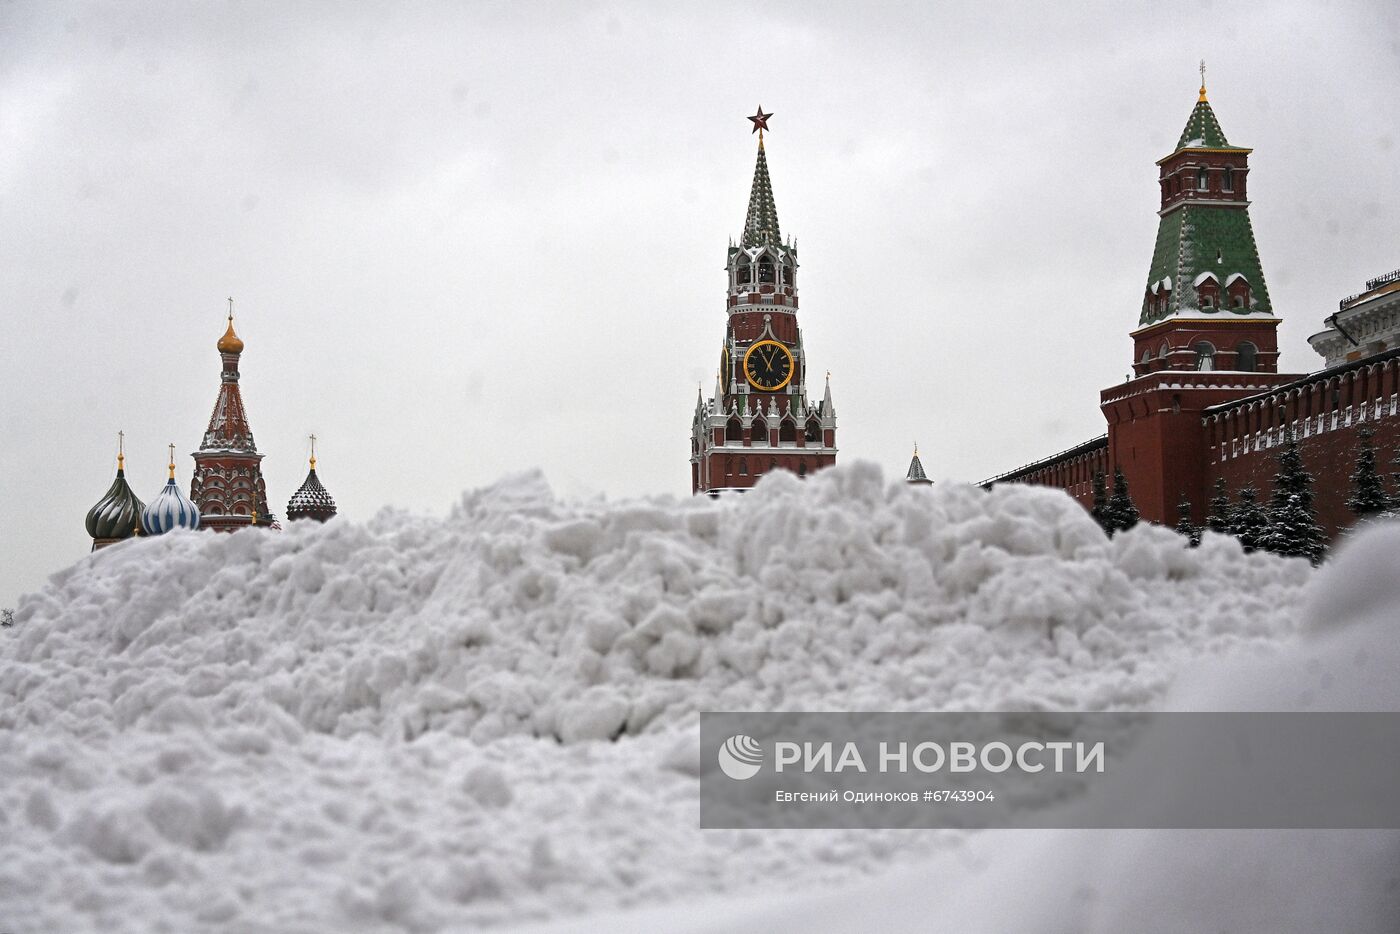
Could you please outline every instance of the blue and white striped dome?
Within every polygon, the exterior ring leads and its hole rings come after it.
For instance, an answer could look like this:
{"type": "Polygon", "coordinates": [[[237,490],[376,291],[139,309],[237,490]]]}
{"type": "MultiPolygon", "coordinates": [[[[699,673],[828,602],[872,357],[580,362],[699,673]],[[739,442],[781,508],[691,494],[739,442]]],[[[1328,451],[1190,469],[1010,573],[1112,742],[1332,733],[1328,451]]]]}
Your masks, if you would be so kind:
{"type": "Polygon", "coordinates": [[[162,534],[176,528],[198,529],[200,522],[200,514],[197,508],[179,487],[172,476],[149,504],[142,510],[141,519],[143,528],[147,535],[162,534]]]}

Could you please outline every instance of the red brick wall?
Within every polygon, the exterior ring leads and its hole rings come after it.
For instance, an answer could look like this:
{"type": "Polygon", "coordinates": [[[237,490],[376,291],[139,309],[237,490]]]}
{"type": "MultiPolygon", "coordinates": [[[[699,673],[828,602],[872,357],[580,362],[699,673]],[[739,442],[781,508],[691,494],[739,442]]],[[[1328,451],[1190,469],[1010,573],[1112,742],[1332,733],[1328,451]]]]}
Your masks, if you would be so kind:
{"type": "Polygon", "coordinates": [[[1064,490],[1087,509],[1091,507],[1093,502],[1092,481],[1095,471],[1103,471],[1111,479],[1112,471],[1108,467],[1106,443],[1087,449],[1073,449],[1060,456],[1032,466],[995,482],[1018,483],[1046,486],[1064,490]]]}
{"type": "Polygon", "coordinates": [[[1271,494],[1279,450],[1291,428],[1298,441],[1305,467],[1314,476],[1317,514],[1329,537],[1352,524],[1355,518],[1346,505],[1359,447],[1359,433],[1364,425],[1373,428],[1379,470],[1391,494],[1397,492],[1388,475],[1400,438],[1400,360],[1392,357],[1371,363],[1358,363],[1341,372],[1326,371],[1275,394],[1208,412],[1205,422],[1206,497],[1217,478],[1224,477],[1233,498],[1243,486],[1254,486],[1265,500],[1271,494]]]}

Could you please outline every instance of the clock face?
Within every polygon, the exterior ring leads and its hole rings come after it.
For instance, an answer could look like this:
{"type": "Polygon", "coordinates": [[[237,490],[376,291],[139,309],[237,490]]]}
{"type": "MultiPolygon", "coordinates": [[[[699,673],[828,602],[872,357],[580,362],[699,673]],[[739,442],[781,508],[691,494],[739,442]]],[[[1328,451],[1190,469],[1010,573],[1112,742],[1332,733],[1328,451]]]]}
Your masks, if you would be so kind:
{"type": "Polygon", "coordinates": [[[750,346],[744,356],[743,367],[744,375],[751,386],[762,391],[778,391],[785,387],[791,380],[794,374],[795,365],[791,351],[782,343],[772,340],[761,340],[750,346]]]}

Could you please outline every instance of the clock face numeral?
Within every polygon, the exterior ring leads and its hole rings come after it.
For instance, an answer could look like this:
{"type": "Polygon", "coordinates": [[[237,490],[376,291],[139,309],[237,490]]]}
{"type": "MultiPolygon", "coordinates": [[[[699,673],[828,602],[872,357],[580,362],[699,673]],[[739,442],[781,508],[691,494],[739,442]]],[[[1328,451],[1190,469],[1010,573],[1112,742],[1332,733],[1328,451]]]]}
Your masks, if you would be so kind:
{"type": "Polygon", "coordinates": [[[792,354],[785,344],[773,340],[761,340],[750,346],[744,355],[743,370],[746,380],[756,389],[763,391],[776,391],[785,387],[791,380],[794,374],[795,366],[792,354]]]}

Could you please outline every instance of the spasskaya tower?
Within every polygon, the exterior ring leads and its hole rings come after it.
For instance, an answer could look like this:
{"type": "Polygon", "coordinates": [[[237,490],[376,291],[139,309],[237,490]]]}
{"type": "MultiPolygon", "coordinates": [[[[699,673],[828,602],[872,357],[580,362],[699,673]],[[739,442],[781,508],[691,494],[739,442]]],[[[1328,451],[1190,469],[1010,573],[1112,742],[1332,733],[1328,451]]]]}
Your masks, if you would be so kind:
{"type": "Polygon", "coordinates": [[[700,393],[692,422],[692,493],[707,493],[752,487],[764,473],[783,468],[801,476],[835,463],[835,415],[828,376],[821,401],[812,404],[807,391],[808,365],[798,324],[797,253],[790,240],[782,241],[766,158],[763,133],[772,114],[760,111],[749,119],[759,136],[757,158],[743,235],[728,251],[727,323],[713,397],[707,401],[700,393]]]}

